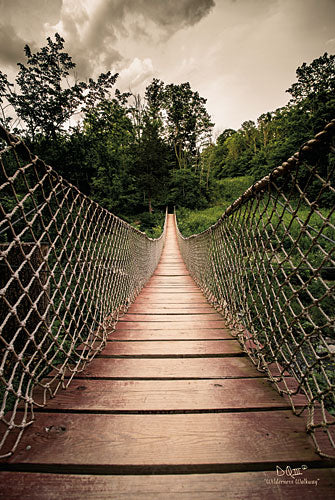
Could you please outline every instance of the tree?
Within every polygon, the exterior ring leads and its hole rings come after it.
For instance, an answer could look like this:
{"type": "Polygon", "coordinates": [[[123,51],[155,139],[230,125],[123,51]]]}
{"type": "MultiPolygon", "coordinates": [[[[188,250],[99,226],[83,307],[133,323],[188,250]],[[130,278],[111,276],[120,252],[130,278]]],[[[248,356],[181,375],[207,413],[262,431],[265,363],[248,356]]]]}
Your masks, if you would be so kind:
{"type": "Polygon", "coordinates": [[[162,97],[160,93],[163,85],[155,78],[146,91],[144,100],[138,95],[134,96],[134,105],[130,108],[133,124],[135,141],[134,146],[134,156],[133,173],[136,179],[137,183],[143,194],[143,201],[146,205],[149,213],[153,213],[153,205],[164,206],[166,203],[164,199],[167,195],[169,153],[169,148],[164,138],[162,111],[162,97]]]}
{"type": "Polygon", "coordinates": [[[327,52],[318,58],[313,60],[309,66],[305,63],[296,69],[297,82],[293,83],[291,87],[286,91],[292,95],[291,102],[295,104],[301,103],[307,99],[314,101],[315,96],[321,97],[330,96],[334,96],[335,88],[335,55],[328,55],[327,52]]]}
{"type": "Polygon", "coordinates": [[[237,132],[233,129],[229,128],[230,129],[225,129],[217,138],[216,143],[221,146],[224,145],[225,141],[234,134],[237,132]]]}
{"type": "Polygon", "coordinates": [[[84,123],[84,133],[90,143],[89,152],[94,152],[95,175],[92,180],[93,187],[92,192],[93,196],[101,205],[115,213],[131,214],[137,209],[139,202],[139,192],[136,185],[136,180],[132,174],[132,167],[134,159],[133,147],[134,141],[134,129],[129,116],[129,110],[122,104],[122,100],[116,99],[102,101],[86,115],[84,123]]]}
{"type": "Polygon", "coordinates": [[[200,184],[199,177],[193,169],[176,169],[170,172],[171,177],[168,202],[172,205],[194,209],[200,209],[204,208],[208,205],[209,197],[209,193],[205,186],[206,180],[203,178],[200,184]]]}
{"type": "Polygon", "coordinates": [[[7,96],[13,86],[7,79],[7,75],[3,73],[0,70],[0,124],[2,124],[5,128],[9,128],[12,120],[12,117],[8,116],[6,116],[6,109],[10,104],[8,103],[7,96]]]}
{"type": "Polygon", "coordinates": [[[157,120],[151,120],[147,114],[143,119],[141,138],[137,146],[134,166],[138,183],[144,195],[144,199],[147,203],[149,213],[153,212],[153,200],[156,204],[165,205],[163,197],[167,195],[168,169],[168,150],[167,146],[159,135],[159,126],[157,120]]]}
{"type": "Polygon", "coordinates": [[[13,85],[7,80],[7,76],[0,72],[0,99],[6,99],[13,107],[17,115],[24,123],[29,136],[34,144],[37,139],[37,134],[42,134],[55,140],[56,136],[64,131],[64,126],[74,114],[94,106],[109,95],[110,90],[116,81],[117,75],[113,75],[109,72],[100,75],[97,81],[90,79],[88,84],[84,82],[76,82],[74,78],[70,73],[76,66],[69,54],[63,51],[64,45],[64,39],[56,32],[54,41],[49,37],[46,45],[34,54],[27,44],[24,49],[27,60],[26,64],[18,63],[19,69],[16,81],[20,92],[15,91],[13,85]],[[70,83],[71,77],[74,83],[70,83]]]}
{"type": "Polygon", "coordinates": [[[310,65],[303,63],[301,67],[298,67],[296,72],[297,80],[287,91],[292,97],[290,101],[290,105],[295,106],[302,110],[306,116],[306,122],[309,127],[311,135],[322,129],[325,124],[335,117],[335,55],[328,55],[327,52],[318,58],[313,60],[310,65]]]}
{"type": "Polygon", "coordinates": [[[210,139],[213,125],[207,112],[205,107],[206,99],[199,96],[198,92],[192,91],[189,82],[178,85],[170,84],[165,87],[164,96],[164,106],[166,113],[168,139],[173,146],[179,168],[184,168],[197,161],[199,149],[208,144],[210,139]]]}
{"type": "Polygon", "coordinates": [[[162,127],[163,123],[163,119],[164,99],[164,83],[158,79],[154,78],[151,84],[148,85],[145,92],[146,108],[146,112],[148,116],[151,120],[157,120],[162,127]]]}
{"type": "Polygon", "coordinates": [[[198,92],[192,91],[189,83],[175,84],[166,85],[155,78],[152,83],[147,87],[145,96],[148,104],[148,113],[151,118],[157,120],[161,127],[160,132],[167,142],[173,148],[178,168],[185,168],[196,164],[199,157],[199,150],[209,143],[213,125],[207,112],[205,107],[206,99],[199,96],[198,92]]]}

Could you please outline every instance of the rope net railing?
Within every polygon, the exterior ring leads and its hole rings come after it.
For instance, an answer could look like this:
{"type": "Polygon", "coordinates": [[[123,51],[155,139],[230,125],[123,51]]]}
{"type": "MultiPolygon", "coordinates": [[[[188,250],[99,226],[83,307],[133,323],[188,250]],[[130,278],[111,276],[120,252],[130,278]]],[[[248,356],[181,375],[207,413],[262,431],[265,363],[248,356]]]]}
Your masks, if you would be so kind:
{"type": "Polygon", "coordinates": [[[288,396],[295,414],[307,416],[307,430],[312,436],[317,450],[322,456],[333,457],[335,450],[334,434],[335,428],[335,247],[335,162],[334,153],[335,119],[313,139],[302,146],[300,150],[270,174],[257,182],[229,207],[218,221],[204,232],[184,238],[178,229],[178,239],[182,255],[190,273],[208,299],[225,318],[232,331],[259,370],[264,371],[280,393],[288,396]],[[294,395],[303,393],[307,404],[301,408],[294,404],[294,395]]]}
{"type": "Polygon", "coordinates": [[[23,142],[0,127],[0,164],[1,172],[0,195],[0,453],[2,459],[14,452],[25,428],[33,422],[35,407],[40,407],[62,387],[66,387],[76,373],[83,370],[88,362],[102,350],[120,315],[124,313],[153,273],[160,258],[165,238],[165,228],[160,238],[152,239],[101,207],[61,177],[41,160],[31,154],[23,142]]]}

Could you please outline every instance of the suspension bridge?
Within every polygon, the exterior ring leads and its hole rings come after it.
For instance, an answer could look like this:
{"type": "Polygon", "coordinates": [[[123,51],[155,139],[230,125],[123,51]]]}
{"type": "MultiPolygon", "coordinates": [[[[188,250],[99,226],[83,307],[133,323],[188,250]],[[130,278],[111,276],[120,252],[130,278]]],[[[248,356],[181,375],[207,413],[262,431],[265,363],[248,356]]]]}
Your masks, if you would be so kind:
{"type": "Polygon", "coordinates": [[[333,498],[335,487],[334,405],[335,400],[334,349],[335,192],[333,159],[335,120],[271,174],[255,184],[228,208],[219,221],[203,233],[186,238],[179,232],[176,215],[167,213],[162,237],[152,240],[80,193],[40,159],[32,155],[21,140],[0,128],[2,147],[1,221],[0,370],[2,403],[0,417],[0,497],[7,498],[255,498],[333,498]]]}

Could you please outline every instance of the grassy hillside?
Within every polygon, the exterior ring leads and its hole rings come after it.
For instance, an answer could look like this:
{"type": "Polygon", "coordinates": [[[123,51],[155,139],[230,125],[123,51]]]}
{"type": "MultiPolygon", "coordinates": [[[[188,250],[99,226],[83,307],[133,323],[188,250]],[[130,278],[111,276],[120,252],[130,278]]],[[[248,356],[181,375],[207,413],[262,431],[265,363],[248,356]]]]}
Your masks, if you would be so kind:
{"type": "Polygon", "coordinates": [[[216,197],[217,201],[215,205],[202,210],[192,210],[184,208],[177,209],[177,216],[179,228],[184,236],[189,236],[203,231],[216,222],[230,204],[242,194],[253,182],[253,177],[249,176],[242,176],[240,177],[228,178],[222,179],[217,182],[216,193],[216,197]]]}

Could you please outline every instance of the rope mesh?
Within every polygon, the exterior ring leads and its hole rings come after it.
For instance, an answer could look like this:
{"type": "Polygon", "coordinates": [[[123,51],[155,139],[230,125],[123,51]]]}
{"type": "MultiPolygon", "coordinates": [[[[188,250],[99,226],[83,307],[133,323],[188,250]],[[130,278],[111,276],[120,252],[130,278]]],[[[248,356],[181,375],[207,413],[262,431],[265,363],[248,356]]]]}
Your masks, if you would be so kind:
{"type": "Polygon", "coordinates": [[[165,229],[159,239],[151,239],[122,220],[113,215],[85,196],[29,151],[22,141],[0,127],[0,161],[1,165],[0,206],[0,424],[1,431],[0,452],[4,458],[14,452],[25,428],[33,422],[33,406],[44,406],[48,396],[53,396],[60,387],[66,387],[76,373],[83,370],[88,362],[105,347],[107,335],[112,332],[118,319],[133,301],[153,272],[160,258],[165,238],[165,229]]]}
{"type": "Polygon", "coordinates": [[[312,436],[318,453],[330,457],[334,455],[335,374],[334,365],[335,341],[335,200],[334,151],[335,119],[323,131],[301,147],[299,152],[250,188],[232,204],[215,224],[202,233],[185,239],[178,229],[178,240],[183,258],[193,278],[216,309],[222,313],[232,331],[259,370],[264,371],[280,393],[288,395],[294,412],[307,415],[307,430],[312,436]],[[293,395],[304,393],[306,402],[303,408],[295,406],[293,395]]]}

